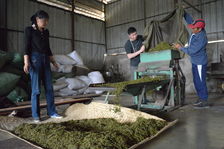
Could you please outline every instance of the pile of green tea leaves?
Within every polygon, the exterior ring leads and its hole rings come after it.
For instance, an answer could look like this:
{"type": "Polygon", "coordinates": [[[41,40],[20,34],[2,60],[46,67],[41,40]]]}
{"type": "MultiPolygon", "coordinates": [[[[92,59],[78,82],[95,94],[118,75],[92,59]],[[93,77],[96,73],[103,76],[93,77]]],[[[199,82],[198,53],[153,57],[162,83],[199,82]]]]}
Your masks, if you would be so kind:
{"type": "Polygon", "coordinates": [[[127,81],[114,83],[110,83],[101,85],[101,86],[106,87],[110,87],[115,88],[115,90],[111,92],[111,93],[115,95],[114,100],[114,102],[118,104],[119,102],[119,98],[121,94],[126,88],[128,85],[132,85],[141,83],[150,82],[155,82],[155,83],[159,81],[164,79],[165,78],[160,76],[154,77],[144,76],[146,77],[139,78],[141,79],[127,81]]]}
{"type": "Polygon", "coordinates": [[[135,122],[131,123],[120,123],[113,119],[109,118],[96,119],[82,120],[72,120],[64,122],[58,123],[29,124],[23,124],[14,129],[14,133],[21,137],[42,147],[48,149],[126,149],[148,137],[152,137],[159,131],[167,125],[166,121],[151,119],[139,118],[135,122]]]}
{"type": "Polygon", "coordinates": [[[175,50],[169,43],[165,42],[161,42],[158,44],[153,48],[149,49],[149,51],[147,52],[159,51],[171,49],[175,50]]]}

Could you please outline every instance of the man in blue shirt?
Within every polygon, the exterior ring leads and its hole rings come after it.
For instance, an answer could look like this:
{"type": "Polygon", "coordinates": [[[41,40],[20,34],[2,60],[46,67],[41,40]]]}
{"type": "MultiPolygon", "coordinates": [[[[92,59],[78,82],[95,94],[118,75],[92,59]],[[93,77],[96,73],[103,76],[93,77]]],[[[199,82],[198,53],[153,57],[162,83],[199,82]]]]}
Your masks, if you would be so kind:
{"type": "Polygon", "coordinates": [[[192,32],[189,42],[187,47],[183,47],[179,44],[174,44],[173,48],[174,47],[180,50],[189,55],[191,59],[192,67],[193,80],[195,88],[199,97],[199,98],[194,105],[195,108],[207,108],[209,107],[208,102],[208,93],[206,83],[206,75],[208,59],[207,57],[206,48],[207,42],[208,42],[205,29],[205,21],[202,19],[198,19],[194,21],[192,17],[187,13],[185,11],[184,17],[187,23],[189,28],[191,28],[192,32]]]}

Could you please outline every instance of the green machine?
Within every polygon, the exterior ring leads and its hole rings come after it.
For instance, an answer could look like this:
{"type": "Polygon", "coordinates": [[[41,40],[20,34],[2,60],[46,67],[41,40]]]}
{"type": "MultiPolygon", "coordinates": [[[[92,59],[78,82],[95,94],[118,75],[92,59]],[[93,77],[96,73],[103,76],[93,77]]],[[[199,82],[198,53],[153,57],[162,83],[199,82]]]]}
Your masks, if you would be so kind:
{"type": "Polygon", "coordinates": [[[146,85],[144,86],[140,95],[136,96],[135,95],[134,101],[135,105],[137,105],[139,111],[142,108],[154,109],[159,110],[168,110],[176,108],[180,106],[184,103],[185,95],[185,77],[179,65],[180,54],[179,51],[175,50],[167,50],[153,52],[143,53],[140,56],[140,63],[137,70],[134,75],[136,80],[137,79],[138,79],[145,76],[155,77],[159,77],[158,76],[164,77],[164,80],[162,84],[161,83],[157,85],[155,84],[154,89],[153,89],[146,85]]]}

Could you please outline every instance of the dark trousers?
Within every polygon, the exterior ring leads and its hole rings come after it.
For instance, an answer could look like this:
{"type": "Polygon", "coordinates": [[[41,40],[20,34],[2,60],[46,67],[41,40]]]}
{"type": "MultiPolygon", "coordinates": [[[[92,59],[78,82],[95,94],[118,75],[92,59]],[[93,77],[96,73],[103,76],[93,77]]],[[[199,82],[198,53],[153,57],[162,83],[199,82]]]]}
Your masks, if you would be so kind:
{"type": "Polygon", "coordinates": [[[197,92],[198,97],[199,95],[200,100],[207,101],[208,97],[208,94],[206,82],[206,77],[207,65],[198,65],[192,64],[192,68],[193,80],[195,88],[197,92]]]}
{"type": "Polygon", "coordinates": [[[138,69],[138,66],[130,66],[131,79],[129,80],[134,80],[135,79],[134,76],[135,71],[138,69]]]}
{"type": "Polygon", "coordinates": [[[56,113],[54,101],[54,96],[52,82],[52,78],[51,73],[49,56],[46,55],[41,53],[36,52],[32,52],[30,59],[31,66],[29,70],[30,75],[31,79],[31,84],[32,92],[31,96],[32,112],[32,117],[34,118],[38,118],[40,117],[40,113],[39,98],[41,91],[41,82],[42,80],[45,90],[46,99],[47,103],[47,107],[48,115],[50,116],[56,113]]]}

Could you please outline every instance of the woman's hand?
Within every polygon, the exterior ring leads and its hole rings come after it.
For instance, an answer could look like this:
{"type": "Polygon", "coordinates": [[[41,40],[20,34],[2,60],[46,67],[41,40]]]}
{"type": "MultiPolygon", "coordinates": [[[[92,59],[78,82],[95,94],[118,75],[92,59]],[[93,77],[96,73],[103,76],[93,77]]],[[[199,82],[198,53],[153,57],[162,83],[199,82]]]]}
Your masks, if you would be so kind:
{"type": "Polygon", "coordinates": [[[58,64],[56,62],[52,62],[53,66],[58,70],[59,68],[58,64]]]}
{"type": "Polygon", "coordinates": [[[51,62],[56,69],[59,69],[59,66],[58,65],[54,59],[54,58],[55,57],[51,56],[49,57],[51,62]]]}
{"type": "Polygon", "coordinates": [[[29,56],[28,55],[24,55],[24,67],[23,68],[25,73],[28,74],[29,72],[30,63],[29,62],[29,56]]]}
{"type": "Polygon", "coordinates": [[[25,73],[28,74],[29,72],[29,64],[24,64],[24,68],[23,68],[25,73]]]}

